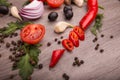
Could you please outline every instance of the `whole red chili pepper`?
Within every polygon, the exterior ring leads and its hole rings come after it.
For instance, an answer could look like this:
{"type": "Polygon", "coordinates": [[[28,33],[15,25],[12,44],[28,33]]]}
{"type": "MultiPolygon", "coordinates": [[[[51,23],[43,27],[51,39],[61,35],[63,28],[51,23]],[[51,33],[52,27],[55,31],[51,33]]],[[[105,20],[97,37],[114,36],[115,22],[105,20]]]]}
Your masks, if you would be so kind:
{"type": "Polygon", "coordinates": [[[77,47],[79,46],[79,40],[78,36],[74,31],[70,31],[69,38],[69,40],[71,40],[74,46],[77,47]]]}
{"type": "Polygon", "coordinates": [[[97,0],[88,0],[87,4],[88,8],[88,12],[86,14],[81,20],[79,24],[82,29],[84,30],[88,29],[87,28],[92,22],[95,18],[97,14],[98,10],[98,4],[97,0]]]}
{"type": "Polygon", "coordinates": [[[69,51],[72,51],[74,48],[74,46],[72,42],[68,39],[64,39],[63,41],[62,39],[62,44],[64,48],[65,48],[69,51]]]}
{"type": "Polygon", "coordinates": [[[76,26],[73,28],[73,30],[77,35],[82,42],[85,38],[85,33],[84,32],[80,27],[76,26]]]}
{"type": "Polygon", "coordinates": [[[57,63],[63,54],[65,50],[66,49],[57,49],[59,50],[55,50],[53,51],[51,61],[49,67],[54,67],[57,63]]]}

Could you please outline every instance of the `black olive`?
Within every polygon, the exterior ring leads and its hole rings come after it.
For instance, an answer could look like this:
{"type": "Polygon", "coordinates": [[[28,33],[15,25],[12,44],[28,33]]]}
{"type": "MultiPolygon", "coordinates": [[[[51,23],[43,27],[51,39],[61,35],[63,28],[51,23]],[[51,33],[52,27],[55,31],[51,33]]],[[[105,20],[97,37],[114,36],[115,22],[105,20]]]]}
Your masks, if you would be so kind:
{"type": "Polygon", "coordinates": [[[68,20],[70,20],[73,16],[73,12],[70,10],[68,10],[65,14],[65,18],[68,20]]]}
{"type": "Polygon", "coordinates": [[[48,15],[48,19],[51,21],[55,21],[57,19],[58,15],[58,13],[56,12],[52,12],[48,15]]]}
{"type": "Polygon", "coordinates": [[[70,5],[66,5],[63,10],[64,14],[65,13],[69,10],[73,11],[72,10],[72,7],[70,5]]]}
{"type": "Polygon", "coordinates": [[[8,14],[9,10],[7,6],[0,5],[0,14],[1,14],[5,15],[8,14]]]}

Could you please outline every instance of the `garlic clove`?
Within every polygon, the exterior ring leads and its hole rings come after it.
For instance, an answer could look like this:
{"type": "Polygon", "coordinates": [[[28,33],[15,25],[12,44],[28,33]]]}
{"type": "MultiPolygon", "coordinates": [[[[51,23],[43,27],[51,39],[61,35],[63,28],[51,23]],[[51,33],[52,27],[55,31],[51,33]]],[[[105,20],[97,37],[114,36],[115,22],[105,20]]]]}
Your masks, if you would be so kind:
{"type": "Polygon", "coordinates": [[[54,27],[54,31],[57,33],[61,33],[65,31],[66,29],[66,28],[70,27],[71,28],[74,26],[66,22],[60,21],[62,22],[58,22],[54,27]]]}
{"type": "Polygon", "coordinates": [[[19,12],[16,6],[12,6],[10,10],[10,11],[12,15],[13,16],[21,20],[22,22],[22,19],[19,14],[19,12]]]}
{"type": "Polygon", "coordinates": [[[84,0],[73,0],[73,1],[78,7],[82,7],[84,2],[84,0]]]}

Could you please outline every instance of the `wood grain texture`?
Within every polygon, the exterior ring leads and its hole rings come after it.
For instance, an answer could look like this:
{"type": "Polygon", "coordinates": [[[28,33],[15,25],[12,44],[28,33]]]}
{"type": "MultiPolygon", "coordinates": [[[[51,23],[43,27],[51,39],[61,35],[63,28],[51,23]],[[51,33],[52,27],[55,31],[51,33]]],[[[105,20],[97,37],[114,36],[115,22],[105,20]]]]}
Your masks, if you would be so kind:
{"type": "MultiPolygon", "coordinates": [[[[100,10],[99,12],[104,14],[103,26],[101,31],[102,32],[98,34],[98,41],[95,43],[91,42],[94,38],[95,37],[91,34],[90,29],[92,25],[90,27],[86,32],[86,39],[83,43],[81,40],[80,45],[80,47],[79,48],[75,48],[73,52],[69,53],[70,52],[65,52],[64,56],[61,59],[58,64],[54,68],[49,70],[49,64],[53,50],[62,48],[62,46],[57,44],[54,40],[56,38],[60,39],[61,36],[64,36],[64,38],[67,38],[70,30],[72,29],[70,29],[66,30],[63,34],[55,34],[53,30],[53,26],[54,26],[56,22],[60,21],[65,20],[63,14],[62,10],[63,6],[61,8],[57,9],[51,9],[46,6],[45,9],[44,15],[38,20],[34,22],[37,23],[41,23],[46,26],[46,33],[44,39],[40,42],[44,45],[41,48],[41,53],[39,56],[39,63],[43,63],[43,67],[44,66],[42,70],[35,70],[32,76],[32,80],[65,80],[62,78],[62,74],[65,73],[66,73],[70,76],[70,80],[120,80],[120,1],[116,0],[99,0],[99,4],[103,6],[104,6],[105,10],[104,11],[100,10]],[[52,11],[55,11],[59,13],[59,18],[54,22],[49,22],[47,18],[48,14],[52,11]],[[80,59],[84,60],[85,62],[84,64],[79,67],[73,67],[72,64],[76,56],[80,59]],[[97,43],[101,44],[99,50],[95,51],[94,48],[97,43]],[[51,42],[53,44],[49,47],[47,47],[47,42],[51,42]],[[104,49],[104,53],[101,54],[99,51],[100,49],[104,49]],[[102,34],[106,35],[102,38],[99,36],[102,34]],[[112,35],[115,37],[112,39],[110,39],[111,34],[112,35]]],[[[10,60],[8,60],[9,55],[11,55],[11,54],[8,49],[6,49],[4,44],[0,44],[2,46],[0,49],[0,54],[2,54],[2,56],[0,59],[0,80],[21,80],[19,76],[18,75],[18,71],[11,71],[11,68],[12,64],[10,60]],[[9,78],[11,74],[16,75],[13,79],[9,79],[9,78]]],[[[66,21],[74,25],[76,25],[80,22],[79,21],[83,16],[86,12],[86,4],[84,4],[83,8],[79,8],[75,6],[73,6],[74,16],[72,20],[70,21],[66,21]]],[[[16,19],[12,17],[7,16],[3,16],[5,17],[0,18],[0,27],[5,26],[7,22],[15,21],[16,19]]],[[[21,0],[19,3],[19,0],[8,0],[14,4],[15,5],[20,9],[25,0],[21,0]]],[[[4,41],[8,42],[12,40],[15,40],[20,38],[18,36],[17,38],[11,39],[7,39],[4,41]]]]}

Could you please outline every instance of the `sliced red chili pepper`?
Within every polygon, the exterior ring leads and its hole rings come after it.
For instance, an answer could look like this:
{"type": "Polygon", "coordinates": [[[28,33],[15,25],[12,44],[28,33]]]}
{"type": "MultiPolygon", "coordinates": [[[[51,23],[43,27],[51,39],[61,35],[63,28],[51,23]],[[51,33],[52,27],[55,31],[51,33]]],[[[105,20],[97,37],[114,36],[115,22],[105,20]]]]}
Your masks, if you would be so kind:
{"type": "Polygon", "coordinates": [[[57,64],[59,60],[62,56],[65,50],[66,49],[57,49],[59,50],[55,50],[53,51],[51,61],[49,67],[53,67],[57,64]]]}
{"type": "Polygon", "coordinates": [[[85,39],[85,35],[84,31],[79,27],[77,26],[73,28],[73,30],[77,35],[79,38],[79,39],[83,41],[85,39]]]}
{"type": "Polygon", "coordinates": [[[79,39],[77,35],[74,31],[71,31],[69,35],[69,40],[71,40],[74,46],[77,47],[79,46],[79,39]]]}
{"type": "Polygon", "coordinates": [[[67,49],[68,51],[72,51],[74,48],[74,46],[72,42],[68,39],[64,39],[62,42],[63,47],[67,49]]]}

